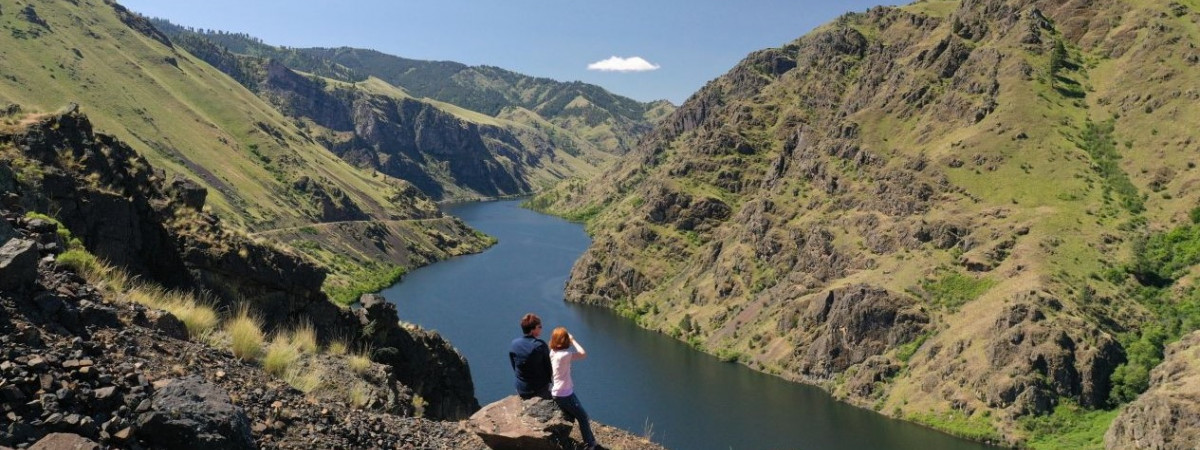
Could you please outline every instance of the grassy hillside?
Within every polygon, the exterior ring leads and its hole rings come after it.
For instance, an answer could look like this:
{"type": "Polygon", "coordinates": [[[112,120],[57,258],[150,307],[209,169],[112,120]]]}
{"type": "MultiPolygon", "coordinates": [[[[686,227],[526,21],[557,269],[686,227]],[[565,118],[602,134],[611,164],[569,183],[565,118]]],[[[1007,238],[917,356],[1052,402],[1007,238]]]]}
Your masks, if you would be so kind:
{"type": "MultiPolygon", "coordinates": [[[[432,202],[401,180],[358,170],[324,149],[288,118],[228,76],[176,46],[143,19],[116,4],[98,0],[71,2],[30,2],[0,1],[0,104],[16,104],[24,113],[53,111],[73,102],[92,119],[99,131],[119,137],[172,176],[183,176],[209,189],[208,204],[222,219],[252,232],[307,225],[335,216],[354,220],[387,219],[421,219],[441,216],[432,202]]],[[[330,281],[346,283],[365,274],[340,272],[330,281]]],[[[458,226],[477,247],[473,235],[458,226]]],[[[410,265],[410,261],[392,261],[388,264],[410,265]]],[[[332,241],[353,241],[335,237],[332,241]]]]}
{"type": "Polygon", "coordinates": [[[349,82],[362,82],[373,76],[404,89],[415,97],[436,100],[495,117],[524,118],[526,114],[513,114],[513,110],[526,110],[566,131],[575,138],[585,140],[601,152],[623,155],[660,118],[675,108],[667,101],[644,103],[613,94],[597,86],[579,82],[564,82],[528,76],[491,66],[468,66],[457,62],[412,60],[371,50],[351,48],[318,48],[296,49],[271,46],[245,34],[192,30],[156,18],[153,22],[172,36],[205,39],[233,53],[275,59],[294,69],[349,82]]]}
{"type": "Polygon", "coordinates": [[[717,355],[782,377],[817,384],[852,403],[973,438],[1046,447],[1098,447],[1118,407],[1146,388],[1148,370],[1161,360],[1162,345],[1197,327],[1194,259],[1188,256],[1195,243],[1190,215],[1199,202],[1195,131],[1187,126],[1199,115],[1195,99],[1199,7],[1193,2],[992,1],[929,1],[847,15],[789,44],[751,54],[729,73],[706,86],[657,127],[629,157],[591,182],[568,183],[534,200],[535,206],[588,222],[594,245],[576,265],[567,290],[571,300],[600,304],[717,355]]]}

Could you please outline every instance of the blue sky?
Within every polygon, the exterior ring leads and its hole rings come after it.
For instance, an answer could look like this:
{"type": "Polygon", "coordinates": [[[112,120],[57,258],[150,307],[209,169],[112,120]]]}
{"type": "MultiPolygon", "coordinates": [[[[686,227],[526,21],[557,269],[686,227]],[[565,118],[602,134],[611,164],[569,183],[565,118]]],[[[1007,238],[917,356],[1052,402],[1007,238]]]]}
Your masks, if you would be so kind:
{"type": "Polygon", "coordinates": [[[876,0],[606,0],[595,1],[497,0],[377,0],[342,1],[316,0],[211,0],[198,1],[120,0],[121,4],[147,16],[161,17],[182,25],[247,33],[270,44],[297,47],[329,47],[346,46],[369,48],[407,58],[455,61],[472,65],[492,65],[530,75],[566,81],[578,80],[603,86],[613,92],[643,101],[666,99],[678,105],[708,81],[724,73],[753,50],[782,45],[848,11],[860,12],[877,4],[897,4],[876,0]],[[622,67],[614,58],[642,58],[635,62],[647,71],[598,71],[596,67],[622,67]]]}

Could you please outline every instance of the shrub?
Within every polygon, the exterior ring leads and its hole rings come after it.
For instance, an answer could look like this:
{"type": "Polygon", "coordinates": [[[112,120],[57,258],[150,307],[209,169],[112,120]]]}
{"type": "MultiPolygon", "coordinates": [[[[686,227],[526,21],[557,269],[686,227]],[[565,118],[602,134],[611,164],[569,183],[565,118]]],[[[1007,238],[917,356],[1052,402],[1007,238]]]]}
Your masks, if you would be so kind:
{"type": "Polygon", "coordinates": [[[235,318],[226,323],[225,330],[231,339],[231,350],[236,357],[246,361],[254,361],[262,354],[264,342],[264,336],[261,330],[262,325],[260,319],[251,315],[247,307],[242,307],[235,318]]]}
{"type": "Polygon", "coordinates": [[[286,374],[288,370],[299,358],[300,354],[298,349],[282,334],[277,334],[267,348],[262,363],[264,370],[271,374],[282,377],[286,374]]]}

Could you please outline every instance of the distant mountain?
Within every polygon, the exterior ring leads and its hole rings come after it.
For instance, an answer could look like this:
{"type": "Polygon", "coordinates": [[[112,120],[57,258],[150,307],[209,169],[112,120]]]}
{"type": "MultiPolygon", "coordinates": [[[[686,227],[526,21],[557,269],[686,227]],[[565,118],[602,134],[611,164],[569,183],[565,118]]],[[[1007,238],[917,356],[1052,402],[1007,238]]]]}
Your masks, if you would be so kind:
{"type": "Polygon", "coordinates": [[[207,207],[234,228],[265,237],[308,230],[278,243],[291,246],[335,269],[324,288],[346,300],[365,285],[384,283],[398,271],[447,256],[480,249],[485,242],[457,220],[442,215],[433,202],[407,181],[383,174],[364,172],[333,155],[296,122],[219,70],[181,48],[142,17],[112,2],[57,2],[20,5],[3,0],[0,11],[0,108],[10,112],[5,120],[20,122],[24,116],[56,111],[74,102],[97,130],[125,142],[169,177],[182,177],[208,189],[207,207]]]}
{"type": "Polygon", "coordinates": [[[354,164],[411,181],[434,199],[525,194],[569,176],[584,176],[626,150],[654,121],[674,109],[669,103],[645,104],[614,95],[596,86],[533,78],[494,68],[471,68],[457,63],[416,61],[358,49],[293,49],[267,45],[249,35],[189,29],[156,18],[154,22],[178,44],[231,76],[293,117],[305,119],[322,130],[314,132],[325,146],[354,164]],[[460,74],[485,73],[494,78],[452,76],[450,70],[460,74]]]}
{"type": "MultiPolygon", "coordinates": [[[[586,221],[594,243],[575,266],[567,288],[568,300],[603,305],[721,357],[782,377],[817,384],[851,403],[976,439],[1049,448],[1099,447],[1117,409],[1147,388],[1166,344],[1199,327],[1200,172],[1197,167],[1200,70],[1200,9],[1194,1],[924,0],[908,6],[850,14],[781,47],[753,52],[728,73],[705,86],[658,126],[625,159],[592,181],[566,184],[533,200],[541,208],[586,221]]],[[[1200,407],[1182,400],[1169,409],[1184,424],[1200,420],[1200,407]]],[[[1151,417],[1123,419],[1125,424],[1163,422],[1151,417]]],[[[1143,405],[1145,414],[1169,414],[1143,405]]]]}

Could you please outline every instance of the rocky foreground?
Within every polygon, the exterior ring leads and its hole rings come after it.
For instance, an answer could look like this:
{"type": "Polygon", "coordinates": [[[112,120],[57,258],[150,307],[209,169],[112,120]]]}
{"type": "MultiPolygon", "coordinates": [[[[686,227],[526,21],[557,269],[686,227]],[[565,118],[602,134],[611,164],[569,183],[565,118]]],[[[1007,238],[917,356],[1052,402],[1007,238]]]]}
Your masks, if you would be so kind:
{"type": "MultiPolygon", "coordinates": [[[[0,249],[0,421],[0,448],[282,448],[434,448],[479,449],[488,447],[459,421],[438,421],[408,416],[412,408],[397,407],[396,397],[412,391],[397,384],[382,364],[374,364],[371,372],[383,386],[364,410],[351,407],[345,402],[301,392],[252,363],[243,362],[228,351],[188,339],[184,324],[168,313],[108,297],[71,270],[57,266],[53,258],[60,248],[53,224],[9,214],[0,224],[0,238],[8,242],[0,249]]],[[[598,435],[609,448],[660,448],[644,440],[601,425],[598,435]]],[[[578,445],[578,430],[565,447],[578,445]]]]}

